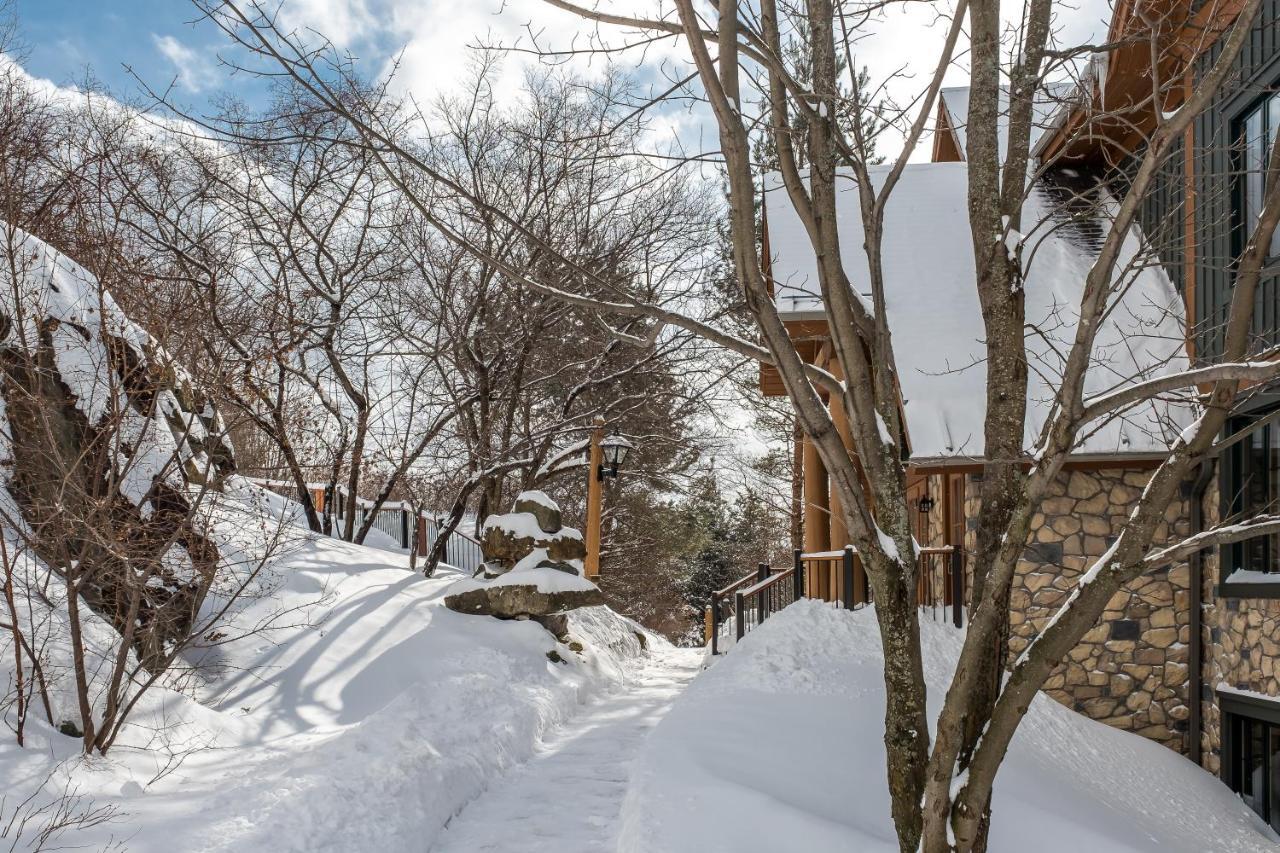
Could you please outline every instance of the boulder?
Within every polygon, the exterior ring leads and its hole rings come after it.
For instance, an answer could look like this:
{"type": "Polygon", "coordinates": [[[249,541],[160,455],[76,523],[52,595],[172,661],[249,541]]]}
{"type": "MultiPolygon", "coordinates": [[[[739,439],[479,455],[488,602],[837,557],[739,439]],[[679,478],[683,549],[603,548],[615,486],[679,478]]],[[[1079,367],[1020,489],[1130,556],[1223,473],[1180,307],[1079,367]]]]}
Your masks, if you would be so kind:
{"type": "Polygon", "coordinates": [[[509,513],[511,514],[489,516],[485,521],[482,529],[481,544],[486,563],[500,573],[512,569],[536,548],[540,531],[535,517],[528,513],[509,513]]]}
{"type": "Polygon", "coordinates": [[[545,547],[548,559],[555,562],[580,561],[586,557],[586,547],[581,535],[575,528],[562,528],[555,536],[545,542],[545,547]]]}
{"type": "Polygon", "coordinates": [[[598,588],[550,591],[544,591],[536,583],[493,585],[468,590],[445,597],[445,603],[448,608],[463,613],[491,616],[502,619],[537,618],[567,612],[578,608],[604,604],[604,597],[598,588]]]}
{"type": "Polygon", "coordinates": [[[33,533],[27,541],[34,555],[54,574],[71,559],[79,569],[79,594],[84,603],[123,634],[128,633],[140,664],[151,673],[165,669],[174,644],[186,641],[220,564],[220,554],[192,500],[192,486],[218,490],[236,467],[225,428],[214,406],[155,340],[128,318],[89,272],[32,235],[0,222],[0,235],[17,253],[17,263],[0,271],[0,400],[0,487],[33,533]],[[94,516],[110,519],[110,539],[83,523],[94,516]],[[131,606],[132,591],[142,585],[141,600],[131,606]]]}
{"type": "Polygon", "coordinates": [[[587,556],[582,534],[574,528],[563,527],[560,509],[544,492],[527,490],[518,496],[511,513],[488,516],[483,526],[481,542],[485,558],[485,576],[491,578],[516,570],[539,568],[551,568],[568,574],[581,575],[581,561],[587,556]]]}
{"type": "Polygon", "coordinates": [[[562,525],[561,512],[557,504],[543,492],[538,490],[528,490],[517,496],[513,509],[514,513],[529,513],[535,517],[540,529],[546,533],[555,533],[561,529],[562,525]]]}
{"type": "Polygon", "coordinates": [[[594,584],[574,573],[569,574],[546,567],[513,570],[493,581],[461,581],[455,588],[459,591],[446,595],[444,602],[448,608],[461,613],[507,619],[536,621],[558,637],[566,637],[568,630],[567,614],[575,609],[605,604],[602,593],[594,584]]]}

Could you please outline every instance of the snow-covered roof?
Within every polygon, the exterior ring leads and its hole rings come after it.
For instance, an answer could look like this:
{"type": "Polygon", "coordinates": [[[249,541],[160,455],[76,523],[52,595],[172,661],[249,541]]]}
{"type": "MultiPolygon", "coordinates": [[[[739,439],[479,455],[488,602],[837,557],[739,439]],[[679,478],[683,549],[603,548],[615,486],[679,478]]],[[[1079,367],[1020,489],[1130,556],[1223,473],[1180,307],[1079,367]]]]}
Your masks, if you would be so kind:
{"type": "MultiPolygon", "coordinates": [[[[1055,114],[1059,111],[1064,99],[1074,91],[1074,85],[1069,81],[1059,84],[1049,84],[1045,90],[1037,92],[1032,118],[1031,147],[1034,151],[1039,138],[1052,126],[1055,114]]],[[[962,157],[967,160],[967,123],[970,87],[946,87],[940,91],[940,100],[955,138],[956,145],[962,157]]],[[[998,126],[998,139],[1001,159],[1003,162],[1007,141],[1008,111],[1008,91],[1002,88],[998,126]]]]}
{"type": "MultiPolygon", "coordinates": [[[[887,304],[913,460],[982,456],[986,382],[984,331],[976,289],[974,257],[967,220],[967,166],[963,162],[910,164],[887,204],[883,248],[887,304]]],[[[1051,187],[1036,187],[1025,206],[1023,249],[1030,366],[1026,444],[1029,451],[1048,413],[1065,353],[1075,335],[1080,294],[1104,225],[1096,219],[1066,222],[1051,187]]],[[[1117,270],[1124,287],[1112,297],[1111,309],[1097,337],[1085,391],[1091,395],[1141,378],[1187,369],[1182,300],[1162,267],[1143,263],[1142,235],[1134,231],[1126,240],[1117,270]]],[[[764,181],[776,302],[784,319],[819,319],[822,307],[814,255],[805,230],[774,174],[764,181]]],[[[1164,449],[1191,419],[1186,403],[1148,401],[1086,436],[1076,452],[1090,455],[1153,453],[1164,449]]],[[[856,291],[867,295],[870,289],[856,188],[851,173],[840,173],[838,215],[842,261],[856,291]]],[[[882,181],[888,167],[876,167],[872,179],[882,181]]]]}

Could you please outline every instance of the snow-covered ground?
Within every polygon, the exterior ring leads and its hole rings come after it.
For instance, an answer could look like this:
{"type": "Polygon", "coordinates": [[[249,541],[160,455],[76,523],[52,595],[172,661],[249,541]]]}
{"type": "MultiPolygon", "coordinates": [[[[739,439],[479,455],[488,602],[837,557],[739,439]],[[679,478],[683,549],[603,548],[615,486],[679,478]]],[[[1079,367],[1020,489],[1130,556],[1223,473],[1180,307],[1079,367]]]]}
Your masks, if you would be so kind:
{"type": "MultiPolygon", "coordinates": [[[[885,781],[881,655],[872,611],[849,613],[806,600],[775,615],[694,682],[646,740],[627,792],[619,849],[625,853],[750,853],[787,850],[824,853],[896,851],[885,781]]],[[[1279,840],[1220,782],[1162,746],[1092,721],[1040,696],[1016,736],[996,784],[991,849],[995,853],[1117,853],[1135,851],[1184,851],[1188,853],[1274,851],[1279,840]]],[[[926,621],[924,628],[925,663],[934,716],[959,647],[958,631],[926,621]]]]}
{"type": "Polygon", "coordinates": [[[599,700],[543,741],[530,761],[499,780],[451,821],[431,853],[472,853],[519,850],[523,853],[603,853],[616,850],[620,814],[632,765],[646,737],[703,664],[702,650],[664,647],[648,660],[632,686],[599,700]]]}
{"type": "MultiPolygon", "coordinates": [[[[105,758],[80,759],[77,740],[52,731],[33,711],[22,750],[8,733],[0,742],[0,787],[7,796],[4,819],[33,791],[36,805],[69,788],[79,792],[84,806],[119,809],[115,819],[102,826],[63,837],[62,844],[98,850],[108,839],[122,840],[130,851],[427,851],[446,823],[506,771],[534,756],[544,736],[554,743],[573,739],[556,728],[585,712],[596,726],[612,698],[653,684],[655,663],[673,652],[661,638],[637,636],[638,626],[600,607],[575,612],[570,635],[584,647],[576,652],[533,622],[506,622],[451,612],[441,598],[461,574],[446,568],[430,581],[408,570],[406,556],[303,533],[295,528],[282,555],[264,575],[252,602],[236,612],[223,641],[200,653],[200,680],[183,690],[157,689],[148,694],[120,741],[105,758]],[[267,623],[271,629],[235,637],[267,623]]],[[[229,513],[220,527],[225,550],[248,548],[262,537],[250,514],[229,513]]],[[[547,808],[572,810],[572,794],[548,792],[547,808]]],[[[285,509],[278,499],[270,499],[268,517],[285,509]]]]}

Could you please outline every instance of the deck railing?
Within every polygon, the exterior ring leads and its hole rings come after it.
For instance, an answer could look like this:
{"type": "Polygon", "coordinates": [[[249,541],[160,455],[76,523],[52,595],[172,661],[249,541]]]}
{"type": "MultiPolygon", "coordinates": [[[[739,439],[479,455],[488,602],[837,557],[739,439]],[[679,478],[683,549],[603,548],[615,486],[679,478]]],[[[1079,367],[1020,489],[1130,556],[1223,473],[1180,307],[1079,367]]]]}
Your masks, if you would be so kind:
{"type": "MultiPolygon", "coordinates": [[[[855,550],[851,546],[841,550],[809,553],[793,552],[793,566],[783,569],[761,563],[754,572],[713,593],[706,614],[706,631],[712,654],[719,654],[721,645],[731,638],[735,643],[773,614],[801,598],[822,600],[844,609],[856,609],[872,602],[872,595],[866,573],[855,550]]],[[[950,546],[918,549],[916,604],[935,620],[949,620],[958,628],[963,627],[967,589],[963,552],[950,546]]]]}

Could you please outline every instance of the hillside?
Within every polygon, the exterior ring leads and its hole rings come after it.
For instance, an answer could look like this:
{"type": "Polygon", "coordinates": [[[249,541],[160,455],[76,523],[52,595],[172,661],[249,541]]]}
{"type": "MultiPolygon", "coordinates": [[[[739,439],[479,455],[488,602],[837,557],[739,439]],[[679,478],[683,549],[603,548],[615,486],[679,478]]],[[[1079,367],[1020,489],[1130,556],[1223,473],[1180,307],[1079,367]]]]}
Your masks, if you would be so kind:
{"type": "MultiPolygon", "coordinates": [[[[34,794],[33,808],[53,802],[68,790],[78,792],[80,809],[114,809],[111,821],[67,834],[65,842],[96,848],[114,838],[132,851],[263,850],[423,850],[451,817],[502,771],[531,756],[539,739],[590,699],[628,685],[643,655],[640,628],[600,607],[574,613],[570,632],[584,647],[576,653],[533,622],[507,622],[455,614],[440,605],[444,593],[461,575],[447,568],[430,581],[408,571],[406,556],[320,537],[280,520],[286,504],[235,479],[216,528],[221,545],[230,553],[259,549],[265,537],[283,543],[255,583],[254,592],[228,619],[215,638],[190,652],[187,668],[147,695],[107,758],[80,759],[79,741],[56,732],[33,713],[24,750],[9,738],[0,743],[0,777],[6,781],[6,821],[18,800],[34,794]]],[[[11,652],[0,658],[0,679],[11,679],[11,652]]],[[[658,648],[665,641],[645,634],[644,643],[658,648]]]]}

